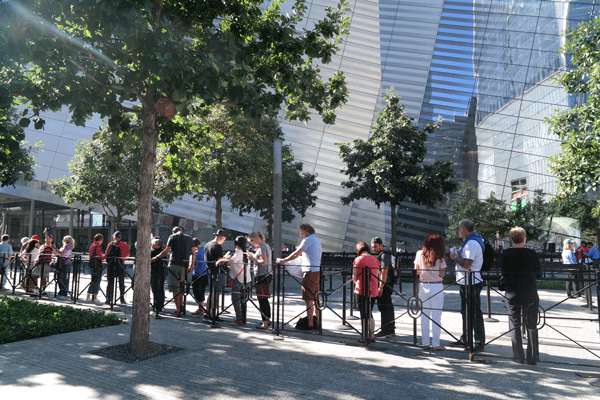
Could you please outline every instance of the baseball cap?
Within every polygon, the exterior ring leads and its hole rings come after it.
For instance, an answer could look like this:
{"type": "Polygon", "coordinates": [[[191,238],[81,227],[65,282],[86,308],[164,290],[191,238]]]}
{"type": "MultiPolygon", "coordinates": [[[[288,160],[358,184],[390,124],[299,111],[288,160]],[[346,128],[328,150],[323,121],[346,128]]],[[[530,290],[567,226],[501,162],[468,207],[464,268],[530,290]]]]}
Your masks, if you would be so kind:
{"type": "Polygon", "coordinates": [[[383,245],[383,243],[382,239],[378,237],[374,237],[371,241],[371,243],[379,244],[383,245]]]}
{"type": "Polygon", "coordinates": [[[572,240],[570,239],[566,239],[563,241],[563,245],[571,244],[572,242],[572,240]]]}
{"type": "Polygon", "coordinates": [[[40,239],[38,235],[34,235],[30,238],[33,240],[41,241],[40,240],[40,239]]]}
{"type": "Polygon", "coordinates": [[[215,232],[215,236],[220,236],[227,237],[227,232],[223,229],[219,229],[215,232]]]}
{"type": "Polygon", "coordinates": [[[120,238],[122,237],[122,233],[120,231],[116,231],[113,235],[113,237],[120,238]]]}

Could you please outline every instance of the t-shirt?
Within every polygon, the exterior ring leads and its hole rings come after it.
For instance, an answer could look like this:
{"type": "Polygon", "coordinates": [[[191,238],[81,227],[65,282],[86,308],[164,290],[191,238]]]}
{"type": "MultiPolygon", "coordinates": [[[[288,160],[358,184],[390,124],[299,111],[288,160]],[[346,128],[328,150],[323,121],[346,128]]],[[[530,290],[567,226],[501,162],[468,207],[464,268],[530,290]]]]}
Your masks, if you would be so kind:
{"type": "Polygon", "coordinates": [[[456,262],[456,282],[461,285],[465,285],[468,283],[465,271],[470,271],[474,272],[472,276],[473,282],[474,284],[482,282],[482,279],[480,271],[483,263],[483,251],[481,246],[477,240],[468,240],[462,248],[459,254],[460,254],[463,259],[473,260],[472,266],[469,270],[465,269],[456,262]]]}
{"type": "Polygon", "coordinates": [[[193,239],[188,235],[179,232],[170,236],[167,242],[167,247],[171,248],[169,263],[173,265],[184,266],[188,266],[193,244],[193,239]]]}
{"type": "Polygon", "coordinates": [[[244,275],[246,275],[245,280],[246,283],[251,283],[251,279],[250,268],[247,267],[244,262],[244,255],[242,249],[236,249],[229,265],[229,276],[233,279],[237,279],[239,282],[244,283],[244,275]],[[241,271],[245,266],[245,274],[241,271]]]}
{"type": "Polygon", "coordinates": [[[203,275],[206,274],[207,270],[207,265],[205,261],[205,251],[203,247],[199,247],[196,252],[195,265],[195,267],[193,275],[194,277],[198,277],[203,275]]]}
{"type": "Polygon", "coordinates": [[[207,243],[204,249],[205,260],[206,260],[209,269],[213,269],[217,260],[218,260],[224,256],[223,250],[221,245],[214,240],[207,243]]]}
{"type": "Polygon", "coordinates": [[[416,255],[414,263],[416,269],[422,283],[442,283],[442,278],[440,275],[441,271],[446,270],[446,264],[445,260],[441,259],[436,260],[436,263],[434,267],[431,267],[425,263],[423,257],[422,250],[419,250],[416,255]]]}
{"type": "Polygon", "coordinates": [[[574,254],[571,250],[567,249],[566,249],[562,251],[562,258],[563,264],[577,264],[577,260],[574,254]]]}
{"type": "Polygon", "coordinates": [[[260,246],[257,250],[255,256],[258,258],[262,256],[263,258],[266,257],[267,261],[267,265],[262,265],[257,263],[257,276],[261,276],[268,275],[272,270],[272,253],[271,249],[269,245],[265,243],[260,246]]]}
{"type": "Polygon", "coordinates": [[[4,267],[9,265],[9,257],[13,255],[13,251],[12,247],[8,242],[4,241],[3,240],[0,244],[0,266],[4,266],[4,267]]]}
{"type": "Polygon", "coordinates": [[[64,265],[66,265],[70,264],[71,260],[70,255],[72,251],[73,247],[71,244],[65,244],[61,250],[66,250],[66,253],[60,257],[63,257],[64,265]]]}
{"type": "MultiPolygon", "coordinates": [[[[162,258],[160,258],[153,262],[151,262],[151,269],[154,270],[159,271],[163,269],[164,267],[164,262],[162,258]]],[[[162,248],[152,248],[151,251],[151,258],[153,258],[159,255],[163,250],[162,248]]]]}
{"type": "Polygon", "coordinates": [[[378,259],[371,255],[363,255],[355,259],[353,264],[355,268],[359,269],[354,279],[355,287],[355,294],[366,296],[367,294],[363,284],[364,282],[363,274],[368,272],[370,280],[370,297],[378,297],[378,273],[380,264],[378,259]]]}
{"type": "Polygon", "coordinates": [[[318,272],[320,269],[322,250],[321,244],[314,234],[312,234],[303,239],[298,248],[302,248],[306,254],[310,262],[310,267],[303,266],[302,269],[303,272],[318,272]]]}

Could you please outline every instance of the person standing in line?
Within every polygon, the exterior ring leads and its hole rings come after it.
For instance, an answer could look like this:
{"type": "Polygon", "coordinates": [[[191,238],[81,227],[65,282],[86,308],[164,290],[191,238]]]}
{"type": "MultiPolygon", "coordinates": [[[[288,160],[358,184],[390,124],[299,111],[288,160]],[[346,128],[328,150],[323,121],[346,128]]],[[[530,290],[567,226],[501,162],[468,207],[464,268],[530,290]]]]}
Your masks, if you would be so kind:
{"type": "Polygon", "coordinates": [[[68,274],[70,269],[71,261],[70,255],[74,247],[75,243],[74,239],[70,236],[63,236],[63,246],[59,249],[55,250],[55,254],[58,254],[56,275],[58,281],[59,291],[57,294],[57,299],[65,299],[68,294],[69,279],[68,274]]]}
{"type": "Polygon", "coordinates": [[[50,268],[50,264],[55,247],[52,240],[52,236],[48,233],[47,229],[44,230],[45,240],[44,244],[40,246],[37,258],[34,263],[34,267],[32,271],[32,277],[37,281],[38,275],[41,279],[41,283],[38,292],[37,288],[31,296],[38,296],[39,294],[46,296],[47,294],[45,290],[49,278],[50,268]]]}
{"type": "MultiPolygon", "coordinates": [[[[562,261],[565,269],[575,269],[579,270],[579,265],[576,257],[572,250],[573,246],[573,243],[571,239],[565,239],[563,242],[562,261]]],[[[580,288],[579,272],[572,272],[567,271],[567,280],[566,284],[567,290],[567,295],[574,297],[580,297],[581,295],[579,292],[580,288]]]]}
{"type": "Polygon", "coordinates": [[[594,268],[599,268],[600,266],[600,252],[595,246],[594,248],[593,242],[587,242],[588,251],[584,251],[583,254],[590,259],[592,264],[594,268]]]}
{"type": "Polygon", "coordinates": [[[118,231],[113,234],[113,240],[106,249],[105,258],[107,262],[107,276],[108,284],[106,294],[107,299],[105,304],[112,304],[114,296],[114,288],[115,278],[119,280],[120,300],[120,304],[126,304],[125,295],[125,285],[124,281],[126,272],[125,261],[130,253],[129,246],[122,240],[122,235],[120,231],[118,231]]]}
{"type": "Polygon", "coordinates": [[[370,342],[375,340],[374,332],[375,324],[372,314],[374,304],[378,294],[378,279],[380,264],[378,259],[370,254],[370,249],[366,242],[361,241],[356,244],[356,257],[353,263],[353,279],[355,286],[355,291],[361,319],[362,329],[365,335],[368,333],[370,342]]]}
{"type": "Polygon", "coordinates": [[[374,237],[371,242],[372,251],[378,259],[380,263],[380,279],[378,282],[378,290],[377,303],[381,317],[381,330],[374,337],[390,337],[395,335],[395,322],[394,309],[392,301],[394,278],[391,253],[385,249],[382,239],[378,237],[374,237]]]}
{"type": "Polygon", "coordinates": [[[89,247],[89,268],[91,276],[91,281],[88,288],[86,301],[96,302],[104,269],[103,262],[105,256],[102,251],[103,235],[99,233],[94,236],[94,242],[89,247]]]}
{"type": "Polygon", "coordinates": [[[192,289],[195,300],[198,305],[198,309],[190,314],[195,315],[206,316],[207,312],[205,308],[205,292],[208,285],[208,269],[205,261],[204,248],[201,244],[200,240],[194,237],[194,246],[197,247],[192,279],[192,289]]]}
{"type": "Polygon", "coordinates": [[[296,259],[305,251],[311,266],[302,266],[303,275],[302,284],[302,297],[305,302],[307,309],[307,314],[308,330],[313,330],[318,324],[320,320],[320,314],[319,310],[315,305],[316,297],[319,290],[320,274],[320,268],[322,253],[322,249],[320,241],[315,236],[315,230],[309,223],[304,223],[299,226],[299,232],[303,240],[297,249],[285,258],[276,260],[277,263],[282,265],[289,261],[296,259]],[[315,319],[312,318],[314,313],[315,319]]]}
{"type": "Polygon", "coordinates": [[[542,274],[538,254],[532,249],[526,248],[526,231],[519,227],[515,227],[510,230],[509,234],[514,245],[513,247],[505,250],[500,259],[500,267],[505,283],[505,300],[509,317],[509,326],[511,333],[513,360],[523,365],[525,357],[522,345],[521,322],[521,313],[524,312],[526,327],[528,331],[527,340],[527,363],[531,365],[536,364],[538,357],[538,341],[537,318],[539,301],[536,280],[541,278],[542,274]]]}
{"type": "Polygon", "coordinates": [[[151,259],[155,261],[151,261],[151,277],[150,282],[153,295],[153,306],[155,319],[159,319],[163,317],[159,314],[163,311],[165,299],[165,292],[164,288],[165,278],[165,267],[163,258],[157,257],[164,250],[164,244],[162,240],[156,238],[152,240],[151,249],[151,259]]]}
{"type": "Polygon", "coordinates": [[[4,234],[1,239],[0,246],[0,278],[1,280],[0,291],[5,291],[9,290],[5,288],[6,280],[7,282],[8,268],[9,264],[14,254],[12,247],[8,242],[10,238],[8,234],[4,234]]]}
{"type": "Polygon", "coordinates": [[[39,240],[34,239],[30,239],[26,244],[24,249],[21,252],[21,259],[26,267],[26,276],[25,281],[24,288],[27,294],[33,293],[37,285],[37,278],[34,279],[33,274],[34,265],[37,258],[39,254],[39,250],[40,246],[39,240]]]}
{"type": "Polygon", "coordinates": [[[442,237],[438,234],[434,233],[427,236],[424,241],[422,249],[417,252],[415,259],[415,268],[419,277],[419,298],[422,302],[421,327],[423,349],[438,351],[446,350],[440,345],[441,319],[444,300],[444,288],[442,283],[446,268],[446,263],[445,259],[446,247],[442,237]],[[430,338],[430,325],[431,327],[432,338],[430,338]]]}
{"type": "Polygon", "coordinates": [[[228,325],[232,326],[246,325],[246,320],[247,304],[242,299],[243,292],[249,289],[251,281],[251,274],[247,264],[248,258],[246,254],[247,242],[246,238],[242,236],[237,236],[234,241],[235,247],[235,251],[232,257],[228,260],[229,268],[229,276],[232,280],[231,299],[235,312],[235,321],[228,325]]]}
{"type": "Polygon", "coordinates": [[[182,289],[183,283],[187,278],[187,273],[194,265],[196,249],[194,245],[192,237],[184,234],[182,227],[174,227],[165,247],[159,254],[151,258],[151,262],[155,262],[170,253],[167,279],[169,291],[173,294],[173,299],[176,307],[175,316],[182,317],[183,297],[183,293],[182,289]]]}
{"type": "Polygon", "coordinates": [[[458,227],[459,236],[464,239],[462,246],[459,252],[451,252],[451,258],[455,260],[456,264],[456,281],[460,287],[459,291],[461,300],[462,330],[462,334],[459,340],[450,344],[452,347],[467,347],[467,290],[472,289],[472,295],[474,298],[474,337],[475,343],[474,352],[480,352],[484,351],[485,341],[485,331],[482,311],[480,294],[483,287],[483,282],[480,271],[483,263],[483,250],[485,246],[483,239],[475,230],[475,225],[470,219],[464,219],[459,222],[458,227]],[[468,274],[471,274],[472,286],[468,286],[468,274]]]}
{"type": "MultiPolygon", "coordinates": [[[[223,251],[222,245],[227,238],[226,230],[218,229],[213,240],[209,242],[205,245],[205,257],[212,281],[212,291],[209,295],[207,305],[208,313],[206,317],[217,322],[223,322],[217,315],[218,296],[224,290],[227,280],[227,276],[221,266],[225,264],[230,257],[225,255],[223,251]]],[[[209,279],[209,284],[211,283],[209,279]]]]}
{"type": "Polygon", "coordinates": [[[256,327],[259,329],[268,329],[270,326],[271,313],[269,300],[271,295],[270,292],[270,286],[272,279],[272,251],[270,247],[266,242],[264,234],[260,231],[255,231],[249,234],[249,238],[253,246],[257,247],[256,253],[248,253],[248,259],[257,263],[256,281],[255,286],[261,314],[262,323],[256,327]]]}

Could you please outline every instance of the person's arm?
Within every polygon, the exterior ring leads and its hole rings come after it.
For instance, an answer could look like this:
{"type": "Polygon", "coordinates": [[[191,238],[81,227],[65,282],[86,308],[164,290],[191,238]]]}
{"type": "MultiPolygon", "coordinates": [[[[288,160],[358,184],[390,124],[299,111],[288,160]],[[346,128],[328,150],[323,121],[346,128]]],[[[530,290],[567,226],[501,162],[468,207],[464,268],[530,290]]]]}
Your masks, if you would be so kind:
{"type": "Polygon", "coordinates": [[[388,253],[383,253],[381,259],[381,279],[379,283],[378,290],[378,297],[382,296],[383,292],[383,290],[387,282],[387,278],[389,270],[391,263],[391,257],[388,253]]]}
{"type": "Polygon", "coordinates": [[[197,247],[193,246],[191,249],[191,257],[187,272],[190,273],[194,270],[196,258],[197,247]]]}
{"type": "Polygon", "coordinates": [[[297,249],[292,253],[285,258],[281,259],[277,259],[277,263],[280,264],[284,264],[301,256],[301,255],[305,250],[301,247],[297,249]]]}
{"type": "Polygon", "coordinates": [[[170,252],[171,248],[172,247],[166,246],[161,253],[156,256],[152,258],[151,257],[151,262],[154,262],[161,258],[162,258],[170,252]]]}
{"type": "Polygon", "coordinates": [[[68,249],[66,249],[66,246],[64,246],[60,249],[55,251],[57,252],[56,253],[60,256],[64,256],[68,251],[68,249]]]}
{"type": "Polygon", "coordinates": [[[440,278],[444,279],[446,269],[447,267],[445,259],[441,259],[439,265],[439,274],[440,278]]]}

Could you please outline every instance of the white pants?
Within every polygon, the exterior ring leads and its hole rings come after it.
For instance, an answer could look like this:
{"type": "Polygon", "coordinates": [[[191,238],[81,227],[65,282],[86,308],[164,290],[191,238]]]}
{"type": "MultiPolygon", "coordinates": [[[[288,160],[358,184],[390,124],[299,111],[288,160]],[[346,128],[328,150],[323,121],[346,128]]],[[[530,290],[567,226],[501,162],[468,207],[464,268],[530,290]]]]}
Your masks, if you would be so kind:
{"type": "Polygon", "coordinates": [[[440,346],[441,318],[444,299],[443,284],[441,283],[419,283],[419,298],[422,302],[421,328],[422,340],[422,344],[425,346],[440,346]],[[430,323],[433,326],[431,327],[433,339],[430,339],[430,323]]]}

